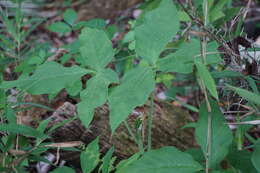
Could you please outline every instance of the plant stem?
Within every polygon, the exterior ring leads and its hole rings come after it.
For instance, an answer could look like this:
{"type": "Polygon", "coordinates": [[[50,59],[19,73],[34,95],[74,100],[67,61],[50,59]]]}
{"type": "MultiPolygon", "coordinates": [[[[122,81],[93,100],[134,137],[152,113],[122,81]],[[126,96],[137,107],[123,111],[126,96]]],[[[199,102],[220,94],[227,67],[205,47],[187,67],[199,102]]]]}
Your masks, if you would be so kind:
{"type": "Polygon", "coordinates": [[[148,147],[147,149],[148,151],[151,150],[152,146],[152,126],[153,122],[154,106],[154,94],[152,93],[150,97],[150,110],[148,116],[148,147]]]}
{"type": "Polygon", "coordinates": [[[207,146],[206,161],[206,173],[208,173],[210,168],[211,151],[211,130],[212,126],[211,124],[212,120],[212,116],[211,112],[209,112],[208,117],[208,122],[207,137],[207,146]]]}
{"type": "Polygon", "coordinates": [[[142,139],[141,131],[138,130],[137,134],[138,142],[138,147],[140,152],[143,153],[144,153],[144,147],[142,139]]]}
{"type": "Polygon", "coordinates": [[[203,15],[204,13],[204,26],[206,27],[208,23],[208,0],[204,0],[203,3],[203,9],[204,7],[203,11],[204,9],[203,15]]]}
{"type": "MultiPolygon", "coordinates": [[[[208,97],[207,91],[206,88],[205,83],[206,82],[202,81],[202,87],[205,97],[207,105],[208,110],[208,114],[207,131],[207,137],[206,154],[206,173],[209,173],[210,166],[211,154],[211,141],[212,135],[211,137],[212,127],[212,116],[211,111],[212,111],[208,97]]],[[[206,66],[206,59],[207,41],[207,35],[203,36],[202,45],[202,61],[206,66]]],[[[204,26],[206,29],[208,22],[208,0],[204,0],[203,2],[204,18],[204,26]]]]}
{"type": "Polygon", "coordinates": [[[128,132],[134,140],[137,145],[138,145],[139,149],[140,152],[141,150],[139,143],[140,143],[137,137],[136,137],[131,129],[126,121],[124,121],[124,124],[127,129],[128,132]]]}

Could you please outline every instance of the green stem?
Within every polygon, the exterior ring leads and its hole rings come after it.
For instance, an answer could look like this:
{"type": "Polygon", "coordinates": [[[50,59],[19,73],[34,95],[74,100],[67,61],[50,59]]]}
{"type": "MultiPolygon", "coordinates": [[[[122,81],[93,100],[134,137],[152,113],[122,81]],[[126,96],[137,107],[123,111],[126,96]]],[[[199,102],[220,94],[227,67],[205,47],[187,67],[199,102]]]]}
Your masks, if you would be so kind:
{"type": "Polygon", "coordinates": [[[148,147],[147,149],[148,151],[151,150],[152,146],[152,126],[153,122],[154,106],[154,94],[152,94],[150,98],[150,110],[148,116],[148,147]]]}
{"type": "MultiPolygon", "coordinates": [[[[207,131],[207,143],[206,148],[206,173],[209,173],[210,166],[211,154],[211,142],[212,134],[211,136],[212,130],[212,111],[209,100],[206,88],[205,83],[206,82],[202,81],[202,89],[204,93],[207,105],[208,110],[208,114],[207,131]]],[[[206,63],[206,57],[207,41],[207,37],[205,36],[203,37],[202,46],[202,60],[205,65],[206,63]]],[[[204,27],[206,27],[208,23],[208,0],[204,0],[203,2],[204,12],[204,27]]]]}
{"type": "Polygon", "coordinates": [[[138,147],[140,152],[143,153],[144,153],[144,147],[142,139],[141,131],[138,131],[137,135],[138,141],[138,147]]]}
{"type": "Polygon", "coordinates": [[[206,173],[208,173],[210,168],[211,151],[211,136],[212,120],[212,116],[211,112],[209,112],[208,117],[208,122],[207,137],[207,146],[206,161],[206,173]]]}
{"type": "Polygon", "coordinates": [[[204,26],[206,27],[208,23],[208,0],[204,0],[203,2],[203,6],[204,10],[203,8],[204,14],[204,26]]]}
{"type": "Polygon", "coordinates": [[[130,135],[134,140],[137,145],[138,145],[139,151],[141,151],[141,149],[139,145],[140,142],[137,137],[136,137],[131,129],[126,121],[123,122],[125,126],[126,127],[128,132],[130,135]]]}
{"type": "MultiPolygon", "coordinates": [[[[242,131],[240,126],[238,126],[235,135],[236,133],[237,146],[237,148],[240,152],[243,148],[243,138],[242,131]]],[[[236,117],[236,122],[240,123],[238,122],[240,122],[239,115],[236,117]]]]}

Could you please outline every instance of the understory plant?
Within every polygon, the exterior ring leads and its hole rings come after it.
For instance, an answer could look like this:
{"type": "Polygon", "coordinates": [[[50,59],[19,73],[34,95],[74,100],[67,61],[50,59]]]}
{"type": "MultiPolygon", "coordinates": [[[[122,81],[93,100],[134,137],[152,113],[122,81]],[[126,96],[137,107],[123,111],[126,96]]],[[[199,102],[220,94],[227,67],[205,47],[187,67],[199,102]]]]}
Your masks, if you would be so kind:
{"type": "MultiPolygon", "coordinates": [[[[0,84],[1,94],[1,118],[0,131],[3,132],[0,145],[2,153],[0,158],[2,171],[26,172],[22,169],[28,165],[28,161],[47,161],[40,155],[51,147],[46,141],[52,131],[65,123],[56,126],[46,131],[49,119],[42,121],[37,129],[16,123],[15,112],[12,108],[13,103],[7,100],[8,91],[14,88],[21,94],[26,92],[35,95],[48,94],[51,99],[64,89],[70,96],[79,97],[80,101],[77,105],[77,116],[69,121],[79,118],[83,125],[88,128],[92,122],[95,109],[105,104],[109,106],[109,124],[113,135],[120,124],[124,122],[135,108],[149,102],[151,111],[148,117],[147,146],[141,147],[139,152],[115,165],[113,155],[114,148],[112,148],[101,158],[98,144],[99,138],[95,139],[82,150],[80,157],[81,168],[83,173],[89,173],[99,166],[99,172],[106,173],[113,171],[117,173],[167,173],[174,172],[182,173],[205,172],[219,173],[260,172],[259,140],[250,137],[248,130],[259,122],[253,115],[259,114],[260,96],[255,79],[240,72],[235,72],[225,65],[218,48],[222,45],[225,55],[230,57],[236,65],[241,65],[236,60],[241,57],[226,43],[229,37],[221,36],[225,31],[215,32],[225,23],[236,16],[240,9],[233,9],[231,1],[223,0],[205,0],[195,1],[190,4],[175,3],[171,0],[146,1],[141,7],[142,13],[137,20],[130,21],[131,29],[120,44],[124,49],[114,48],[110,38],[114,31],[106,27],[105,21],[98,19],[81,22],[77,22],[77,13],[71,9],[66,10],[63,16],[63,21],[51,24],[48,29],[61,35],[71,32],[80,32],[79,38],[72,43],[64,46],[68,53],[61,58],[61,63],[47,60],[48,54],[42,47],[38,56],[22,59],[19,51],[20,39],[16,39],[18,64],[20,75],[18,79],[10,81],[2,80],[0,84]],[[195,129],[195,139],[201,148],[192,148],[186,151],[181,151],[171,145],[157,149],[153,149],[151,144],[155,88],[157,83],[162,82],[170,89],[169,83],[179,76],[191,77],[203,93],[203,99],[198,108],[185,105],[199,114],[197,122],[186,126],[195,129]],[[253,113],[245,119],[238,117],[236,131],[231,130],[220,108],[222,96],[218,93],[235,93],[253,113]],[[233,77],[238,77],[248,82],[249,89],[239,88],[233,77]],[[24,144],[13,144],[14,139],[28,137],[35,139],[33,145],[25,138],[18,141],[25,141],[24,144]],[[62,65],[72,58],[76,61],[75,65],[68,67],[62,65]],[[92,76],[86,82],[86,89],[82,86],[82,77],[86,75],[92,76]],[[251,145],[244,147],[243,143],[245,137],[249,138],[251,145]],[[128,53],[127,58],[119,56],[126,48],[128,53]],[[115,63],[115,68],[109,68],[111,63],[115,63]],[[124,61],[121,65],[117,60],[124,61]],[[21,152],[19,156],[16,151],[21,152]],[[216,88],[221,85],[221,89],[216,88]],[[224,11],[229,13],[225,15],[224,11]]],[[[76,172],[70,167],[61,167],[52,172],[76,172]]],[[[240,33],[238,28],[236,33],[230,37],[236,38],[240,33]]],[[[1,54],[3,59],[7,59],[6,54],[1,54]]],[[[5,28],[10,32],[10,27],[5,28]]],[[[1,43],[5,42],[1,38],[1,43]]]]}

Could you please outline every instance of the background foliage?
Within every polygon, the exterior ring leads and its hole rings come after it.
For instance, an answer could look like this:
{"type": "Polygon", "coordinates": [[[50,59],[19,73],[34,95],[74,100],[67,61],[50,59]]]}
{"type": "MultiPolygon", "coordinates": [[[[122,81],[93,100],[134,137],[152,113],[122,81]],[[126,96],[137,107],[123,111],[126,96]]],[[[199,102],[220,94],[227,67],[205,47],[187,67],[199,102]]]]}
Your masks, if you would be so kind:
{"type": "MultiPolygon", "coordinates": [[[[68,146],[72,150],[80,150],[80,164],[82,173],[99,172],[106,173],[110,172],[125,173],[136,172],[163,173],[176,172],[180,173],[207,172],[217,173],[260,172],[259,161],[259,139],[254,138],[250,131],[258,126],[259,122],[258,118],[260,102],[259,87],[259,74],[246,72],[243,66],[249,62],[236,48],[228,45],[236,38],[243,38],[245,34],[241,26],[245,18],[242,14],[244,9],[227,0],[196,0],[189,4],[181,1],[175,2],[170,0],[144,1],[138,8],[143,11],[138,18],[129,21],[129,30],[116,45],[112,41],[116,32],[116,25],[107,25],[103,19],[94,19],[87,21],[77,21],[78,13],[71,8],[66,9],[61,20],[48,25],[47,30],[58,34],[61,38],[72,33],[80,33],[76,40],[67,44],[62,47],[66,53],[57,59],[51,51],[51,45],[47,43],[36,44],[28,44],[27,39],[43,20],[32,17],[27,17],[23,14],[22,1],[16,1],[16,8],[8,12],[1,7],[1,18],[2,22],[0,50],[1,64],[0,94],[1,121],[0,128],[1,134],[0,149],[2,153],[0,157],[1,164],[0,168],[1,172],[25,172],[32,161],[52,163],[43,156],[47,150],[58,146],[49,142],[52,131],[67,123],[67,121],[47,129],[50,119],[41,120],[36,128],[19,123],[16,117],[16,106],[22,102],[22,96],[26,93],[33,95],[46,94],[51,101],[64,89],[71,97],[77,98],[77,115],[68,121],[78,118],[86,128],[90,128],[96,108],[107,104],[109,108],[109,120],[112,136],[121,123],[125,122],[135,108],[150,104],[150,113],[147,118],[147,144],[136,138],[137,134],[129,131],[139,147],[139,151],[131,157],[118,163],[113,155],[114,147],[102,155],[98,144],[99,137],[92,141],[87,145],[68,146]],[[179,102],[184,107],[192,111],[197,118],[197,122],[186,125],[186,128],[194,128],[196,141],[200,147],[182,151],[172,146],[166,146],[159,149],[153,149],[151,144],[153,116],[155,107],[154,102],[159,84],[164,86],[167,99],[178,100],[177,90],[171,98],[170,91],[178,88],[171,85],[176,81],[185,83],[184,89],[191,87],[194,93],[197,87],[200,92],[199,105],[179,102]],[[223,114],[227,108],[226,101],[230,104],[239,102],[233,121],[228,123],[228,117],[223,114]],[[238,19],[231,29],[224,26],[238,19]],[[8,68],[12,71],[10,77],[6,80],[6,72],[8,68]],[[11,100],[12,91],[16,91],[15,101],[11,100]],[[242,107],[248,110],[245,114],[241,114],[242,107]],[[233,100],[225,100],[232,95],[233,100]],[[229,63],[224,59],[229,56],[229,63]],[[236,129],[231,129],[233,124],[236,129]],[[128,54],[124,58],[122,54],[128,54]],[[82,79],[87,76],[87,80],[82,79]]],[[[68,166],[58,167],[52,173],[67,172],[76,172],[68,166]]],[[[251,56],[254,68],[258,69],[259,60],[251,56]]],[[[46,109],[53,109],[40,104],[26,103],[46,109]]]]}

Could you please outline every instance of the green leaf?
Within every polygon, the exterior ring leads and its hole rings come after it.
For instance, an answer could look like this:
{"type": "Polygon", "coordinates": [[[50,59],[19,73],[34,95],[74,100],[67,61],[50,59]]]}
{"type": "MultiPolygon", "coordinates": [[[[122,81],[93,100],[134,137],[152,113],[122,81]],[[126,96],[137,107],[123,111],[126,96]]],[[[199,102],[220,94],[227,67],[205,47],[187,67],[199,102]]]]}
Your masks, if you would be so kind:
{"type": "MultiPolygon", "coordinates": [[[[29,154],[32,154],[27,157],[29,159],[27,160],[41,162],[46,163],[50,165],[54,164],[53,163],[44,157],[39,155],[44,153],[43,152],[39,152],[35,154],[34,152],[35,150],[33,151],[29,154]]],[[[47,152],[47,149],[45,149],[45,152],[47,152]]],[[[39,149],[35,149],[37,150],[39,149]]]]}
{"type": "Polygon", "coordinates": [[[85,127],[88,128],[88,127],[91,122],[93,118],[95,108],[96,108],[102,105],[107,101],[108,95],[108,88],[109,84],[113,83],[117,83],[119,80],[116,73],[113,70],[109,69],[104,69],[102,72],[98,73],[87,82],[87,88],[81,92],[80,96],[82,101],[77,105],[77,109],[79,114],[80,119],[85,127]]]}
{"type": "Polygon", "coordinates": [[[259,138],[255,144],[254,151],[252,155],[251,160],[254,166],[257,170],[259,173],[260,171],[260,140],[259,138]]]}
{"type": "Polygon", "coordinates": [[[86,27],[95,29],[99,29],[101,30],[105,28],[106,26],[106,21],[103,19],[95,18],[97,19],[93,19],[86,21],[82,21],[76,24],[76,26],[75,24],[73,28],[77,30],[78,29],[82,29],[80,28],[86,27]]]}
{"type": "Polygon", "coordinates": [[[64,34],[71,31],[71,29],[69,25],[63,22],[58,22],[54,23],[49,26],[48,27],[48,28],[50,31],[59,33],[64,34]]]}
{"type": "MultiPolygon", "coordinates": [[[[213,41],[207,44],[206,60],[206,64],[217,64],[222,62],[224,60],[221,57],[219,52],[218,49],[219,46],[217,42],[213,41]]],[[[199,58],[201,58],[200,56],[199,58]]]]}
{"type": "Polygon", "coordinates": [[[191,73],[193,70],[193,62],[196,55],[200,55],[200,44],[198,40],[197,40],[194,39],[187,43],[183,43],[179,49],[174,53],[170,54],[164,58],[160,59],[158,62],[157,66],[160,71],[165,72],[170,72],[187,73],[191,73]]]}
{"type": "MultiPolygon", "coordinates": [[[[185,149],[185,153],[187,153],[191,155],[195,161],[200,162],[198,163],[203,163],[204,161],[204,155],[201,149],[199,148],[190,148],[186,150],[185,149]]],[[[195,126],[196,128],[196,125],[195,126]]]]}
{"type": "Polygon", "coordinates": [[[74,81],[80,80],[81,76],[91,72],[91,71],[82,68],[78,66],[66,67],[64,67],[59,64],[55,62],[47,62],[38,67],[33,75],[29,76],[21,77],[17,80],[13,81],[4,81],[0,86],[0,88],[8,88],[17,87],[30,93],[35,95],[40,94],[49,94],[56,93],[70,84],[76,82],[74,81]]]}
{"type": "Polygon", "coordinates": [[[253,92],[259,95],[260,94],[258,88],[257,84],[257,80],[256,80],[249,76],[246,76],[245,78],[247,81],[253,92]]]}
{"type": "Polygon", "coordinates": [[[141,155],[141,153],[139,152],[137,153],[136,153],[126,160],[122,160],[121,162],[117,164],[116,169],[116,173],[125,173],[125,168],[126,170],[128,166],[138,159],[141,155]]]}
{"type": "Polygon", "coordinates": [[[77,13],[72,9],[67,9],[65,12],[63,17],[65,21],[66,22],[70,25],[72,26],[75,22],[77,19],[77,13]]]}
{"type": "Polygon", "coordinates": [[[81,90],[82,88],[82,84],[81,80],[77,80],[79,81],[75,81],[75,82],[70,84],[66,87],[66,91],[67,91],[69,95],[73,96],[77,96],[81,90]]]}
{"type": "Polygon", "coordinates": [[[13,108],[10,107],[12,106],[9,106],[5,108],[5,114],[3,116],[7,119],[9,124],[17,124],[17,120],[16,113],[13,108]]]}
{"type": "Polygon", "coordinates": [[[222,9],[224,9],[224,6],[230,1],[228,0],[220,0],[216,3],[218,4],[212,5],[212,6],[209,12],[209,17],[211,22],[213,22],[218,19],[226,15],[222,12],[222,9]]]}
{"type": "Polygon", "coordinates": [[[229,155],[227,157],[228,162],[232,165],[232,167],[236,168],[236,169],[240,170],[241,173],[257,173],[256,169],[254,167],[252,161],[251,163],[252,156],[252,152],[247,150],[240,150],[242,151],[236,150],[236,147],[232,146],[234,147],[230,147],[229,155]]]}
{"type": "Polygon", "coordinates": [[[80,162],[83,173],[89,173],[93,171],[98,164],[99,162],[99,154],[100,156],[99,150],[99,146],[98,144],[99,138],[97,138],[89,144],[86,149],[86,150],[81,153],[80,158],[80,162]]]}
{"type": "MultiPolygon", "coordinates": [[[[198,7],[202,6],[202,3],[203,5],[204,0],[196,0],[198,1],[194,1],[194,4],[195,8],[200,8],[198,7]]],[[[209,0],[209,1],[210,1],[211,0],[209,0]]]]}
{"type": "Polygon", "coordinates": [[[231,86],[231,85],[226,84],[226,86],[233,90],[235,92],[242,97],[249,101],[258,105],[260,105],[260,95],[253,93],[244,89],[239,88],[231,86]]]}
{"type": "Polygon", "coordinates": [[[28,64],[31,65],[35,65],[33,64],[39,65],[43,63],[47,57],[46,52],[43,50],[39,50],[41,51],[37,54],[33,56],[28,60],[28,64]]]}
{"type": "Polygon", "coordinates": [[[172,85],[172,81],[175,77],[171,74],[167,73],[161,73],[157,75],[156,78],[156,83],[162,83],[168,88],[170,88],[172,85]]]}
{"type": "Polygon", "coordinates": [[[114,52],[111,41],[108,39],[107,35],[104,31],[96,29],[86,28],[84,28],[80,36],[81,46],[80,51],[83,59],[83,65],[89,66],[90,67],[98,71],[104,68],[112,59],[114,55],[114,52]]]}
{"type": "Polygon", "coordinates": [[[174,147],[164,147],[159,149],[150,151],[145,153],[140,159],[135,161],[129,166],[126,168],[124,173],[175,173],[173,172],[180,173],[191,173],[196,172],[202,170],[202,166],[192,158],[189,154],[182,152],[178,150],[174,147]]]}
{"type": "Polygon", "coordinates": [[[203,80],[207,89],[209,90],[210,94],[218,100],[218,95],[215,82],[208,70],[206,66],[202,63],[199,61],[195,61],[195,64],[197,68],[199,77],[203,80]]]}
{"type": "Polygon", "coordinates": [[[47,126],[51,120],[51,118],[47,118],[49,119],[42,120],[37,128],[37,131],[41,133],[44,133],[45,129],[46,131],[47,126]]]}
{"type": "Polygon", "coordinates": [[[4,90],[2,89],[0,89],[0,109],[4,108],[6,104],[6,95],[4,90]]]}
{"type": "Polygon", "coordinates": [[[234,170],[224,170],[218,171],[220,170],[215,170],[210,173],[234,173],[234,170]]]}
{"type": "Polygon", "coordinates": [[[102,173],[109,173],[110,171],[111,161],[112,155],[114,151],[114,147],[110,148],[112,149],[108,149],[110,150],[107,152],[102,160],[103,160],[102,169],[102,173]]]}
{"type": "Polygon", "coordinates": [[[105,28],[106,34],[107,34],[109,39],[113,39],[114,35],[118,32],[119,32],[119,30],[117,26],[118,25],[112,24],[114,25],[110,25],[105,28]]]}
{"type": "Polygon", "coordinates": [[[140,106],[144,104],[148,98],[150,94],[154,89],[155,83],[154,74],[151,68],[149,67],[137,67],[127,72],[123,78],[122,81],[121,85],[115,88],[109,96],[108,101],[109,99],[110,115],[110,125],[113,133],[118,126],[119,126],[121,122],[125,120],[130,113],[132,112],[135,107],[140,106]]]}
{"type": "Polygon", "coordinates": [[[75,172],[72,168],[64,166],[63,167],[57,168],[54,170],[49,173],[75,173],[75,172]]]}
{"type": "Polygon", "coordinates": [[[111,84],[112,83],[119,83],[119,79],[117,73],[114,71],[110,69],[104,69],[99,72],[103,77],[107,83],[111,84]]]}
{"type": "MultiPolygon", "coordinates": [[[[72,56],[72,54],[78,54],[79,52],[80,47],[81,45],[79,40],[76,40],[66,45],[64,45],[64,47],[69,53],[70,54],[66,54],[64,55],[72,56]]],[[[75,56],[75,61],[77,59],[75,56]]]]}
{"type": "MultiPolygon", "coordinates": [[[[212,109],[211,116],[212,118],[210,124],[211,122],[211,139],[210,143],[211,145],[210,162],[210,166],[211,168],[215,168],[225,157],[228,152],[229,146],[231,145],[233,137],[232,133],[228,126],[225,123],[225,119],[222,113],[221,113],[217,104],[215,101],[210,101],[210,104],[212,109]]],[[[196,125],[195,134],[196,140],[199,145],[200,145],[205,156],[207,152],[207,148],[208,118],[209,114],[210,114],[207,109],[206,103],[203,103],[200,108],[199,117],[199,119],[196,125]]]]}
{"type": "Polygon", "coordinates": [[[136,53],[150,63],[155,64],[160,54],[164,49],[166,45],[176,34],[179,29],[180,24],[179,23],[178,14],[177,10],[175,6],[171,0],[164,0],[160,3],[159,7],[145,14],[143,23],[135,28],[134,33],[135,31],[136,47],[136,53]]]}
{"type": "Polygon", "coordinates": [[[17,134],[21,134],[25,136],[37,137],[38,138],[44,137],[46,136],[42,133],[38,131],[31,127],[18,124],[0,124],[0,131],[12,133],[17,134]]]}
{"type": "Polygon", "coordinates": [[[178,13],[179,13],[179,17],[180,21],[188,22],[192,21],[191,20],[189,16],[186,12],[182,11],[179,10],[178,13]]]}
{"type": "Polygon", "coordinates": [[[17,33],[17,29],[16,29],[14,20],[9,19],[9,17],[1,12],[0,15],[0,16],[3,21],[4,25],[7,29],[5,30],[16,40],[14,41],[19,41],[19,34],[17,33]]]}

